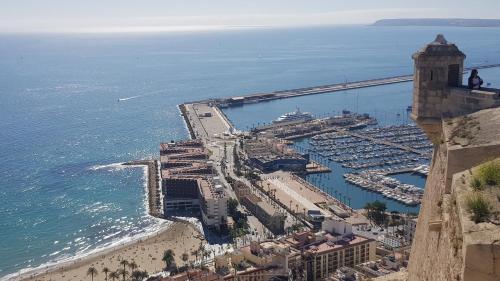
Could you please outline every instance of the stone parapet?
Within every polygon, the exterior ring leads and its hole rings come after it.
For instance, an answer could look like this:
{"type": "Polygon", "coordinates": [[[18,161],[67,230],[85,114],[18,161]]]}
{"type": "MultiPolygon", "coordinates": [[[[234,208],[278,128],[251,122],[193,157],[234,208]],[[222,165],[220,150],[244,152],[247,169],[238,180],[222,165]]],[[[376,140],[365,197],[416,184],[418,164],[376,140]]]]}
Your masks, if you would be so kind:
{"type": "Polygon", "coordinates": [[[494,108],[492,109],[484,110],[468,115],[447,120],[442,123],[443,138],[447,152],[446,163],[445,193],[450,193],[451,181],[453,175],[458,172],[463,171],[492,159],[500,156],[500,108],[494,108]]]}

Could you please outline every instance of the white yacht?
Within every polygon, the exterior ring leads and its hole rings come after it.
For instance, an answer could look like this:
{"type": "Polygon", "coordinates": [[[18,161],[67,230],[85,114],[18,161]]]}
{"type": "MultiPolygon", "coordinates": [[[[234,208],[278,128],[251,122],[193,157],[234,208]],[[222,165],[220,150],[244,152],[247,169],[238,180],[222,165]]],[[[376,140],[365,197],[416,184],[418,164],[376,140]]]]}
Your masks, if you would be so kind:
{"type": "Polygon", "coordinates": [[[293,112],[287,113],[274,120],[273,123],[279,123],[297,121],[308,121],[313,119],[313,117],[310,113],[306,112],[301,112],[299,108],[297,108],[297,110],[293,112]]]}

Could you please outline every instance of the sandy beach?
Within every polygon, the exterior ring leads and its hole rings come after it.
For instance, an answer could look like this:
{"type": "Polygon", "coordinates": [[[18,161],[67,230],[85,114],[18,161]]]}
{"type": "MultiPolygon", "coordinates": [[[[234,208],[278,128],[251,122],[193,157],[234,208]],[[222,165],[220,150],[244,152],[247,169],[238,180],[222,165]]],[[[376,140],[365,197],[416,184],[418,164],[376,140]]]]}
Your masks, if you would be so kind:
{"type": "MultiPolygon", "coordinates": [[[[106,267],[113,271],[124,267],[119,262],[124,259],[130,262],[133,261],[138,265],[138,270],[145,270],[149,273],[159,272],[165,265],[162,259],[165,250],[170,249],[175,253],[175,261],[179,266],[184,264],[181,258],[185,252],[190,256],[189,260],[193,260],[196,258],[190,253],[199,247],[201,243],[205,244],[205,241],[193,224],[182,222],[174,222],[171,226],[152,237],[133,242],[129,244],[115,248],[102,251],[86,258],[50,268],[48,272],[40,273],[36,275],[31,274],[13,278],[11,280],[34,281],[77,281],[90,280],[90,276],[87,276],[87,269],[92,266],[97,269],[98,275],[94,277],[93,281],[105,280],[105,275],[101,270],[106,267]]],[[[128,267],[127,271],[132,272],[128,267]]]]}

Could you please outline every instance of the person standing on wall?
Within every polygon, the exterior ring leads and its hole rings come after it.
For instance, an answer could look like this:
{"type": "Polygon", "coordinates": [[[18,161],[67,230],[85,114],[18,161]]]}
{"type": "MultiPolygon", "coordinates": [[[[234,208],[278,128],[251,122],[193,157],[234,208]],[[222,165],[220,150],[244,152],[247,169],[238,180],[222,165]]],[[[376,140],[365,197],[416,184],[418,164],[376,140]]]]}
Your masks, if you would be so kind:
{"type": "Polygon", "coordinates": [[[468,87],[471,89],[480,89],[482,84],[483,84],[483,80],[479,77],[477,69],[473,69],[471,72],[471,74],[468,79],[468,87]]]}

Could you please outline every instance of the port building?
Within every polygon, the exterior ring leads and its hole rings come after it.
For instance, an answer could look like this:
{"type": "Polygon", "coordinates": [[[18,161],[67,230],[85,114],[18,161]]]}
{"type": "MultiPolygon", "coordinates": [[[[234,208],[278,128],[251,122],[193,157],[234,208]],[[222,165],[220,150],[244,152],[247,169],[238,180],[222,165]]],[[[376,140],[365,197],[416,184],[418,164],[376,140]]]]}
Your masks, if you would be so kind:
{"type": "Polygon", "coordinates": [[[261,223],[268,229],[275,234],[283,234],[285,225],[286,215],[273,206],[267,201],[262,199],[256,195],[252,193],[250,188],[243,183],[238,181],[234,185],[235,194],[242,205],[244,205],[254,216],[258,218],[261,223]]]}
{"type": "Polygon", "coordinates": [[[249,165],[265,173],[273,172],[278,170],[298,172],[305,172],[307,164],[309,163],[309,156],[297,153],[292,149],[288,148],[286,144],[277,139],[261,138],[245,140],[243,147],[247,157],[247,161],[249,165]]]}

